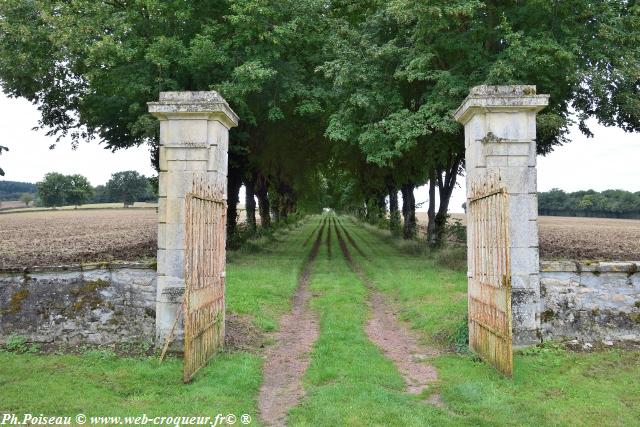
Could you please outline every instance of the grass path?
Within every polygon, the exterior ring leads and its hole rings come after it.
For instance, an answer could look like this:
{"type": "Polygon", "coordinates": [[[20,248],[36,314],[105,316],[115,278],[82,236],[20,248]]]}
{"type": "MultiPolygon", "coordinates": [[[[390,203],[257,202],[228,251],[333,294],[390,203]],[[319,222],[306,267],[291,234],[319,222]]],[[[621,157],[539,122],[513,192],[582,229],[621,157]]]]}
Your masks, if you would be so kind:
{"type": "Polygon", "coordinates": [[[307,260],[298,280],[298,286],[293,298],[293,307],[291,312],[286,314],[281,318],[277,332],[274,336],[275,344],[266,349],[263,370],[263,378],[258,401],[258,409],[261,420],[267,425],[279,426],[284,423],[288,410],[297,403],[304,395],[304,390],[302,384],[302,377],[309,364],[308,354],[318,335],[318,327],[315,313],[309,308],[310,293],[308,287],[311,278],[314,263],[319,251],[326,223],[324,219],[317,233],[311,234],[315,239],[307,260]]]}
{"type": "MultiPolygon", "coordinates": [[[[288,419],[288,425],[395,425],[399,426],[414,425],[457,425],[464,424],[463,420],[452,418],[444,410],[423,402],[421,397],[406,393],[405,381],[394,365],[375,344],[369,340],[364,330],[369,314],[368,298],[369,292],[362,280],[351,270],[344,256],[335,253],[330,260],[327,252],[320,250],[310,287],[314,295],[311,305],[320,315],[320,335],[311,355],[311,363],[305,377],[307,396],[297,407],[293,408],[288,419]]],[[[336,233],[331,232],[331,241],[334,248],[339,244],[336,233]]]]}

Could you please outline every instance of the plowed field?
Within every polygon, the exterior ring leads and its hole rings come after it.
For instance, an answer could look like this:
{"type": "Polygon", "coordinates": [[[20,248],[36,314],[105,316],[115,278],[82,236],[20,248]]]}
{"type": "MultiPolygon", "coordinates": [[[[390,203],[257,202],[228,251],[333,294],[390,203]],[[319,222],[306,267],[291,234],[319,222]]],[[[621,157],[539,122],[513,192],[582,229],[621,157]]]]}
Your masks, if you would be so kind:
{"type": "Polygon", "coordinates": [[[97,210],[76,210],[0,214],[0,268],[28,267],[85,262],[117,260],[134,260],[146,257],[154,257],[156,253],[157,225],[155,209],[117,209],[97,210]]]}

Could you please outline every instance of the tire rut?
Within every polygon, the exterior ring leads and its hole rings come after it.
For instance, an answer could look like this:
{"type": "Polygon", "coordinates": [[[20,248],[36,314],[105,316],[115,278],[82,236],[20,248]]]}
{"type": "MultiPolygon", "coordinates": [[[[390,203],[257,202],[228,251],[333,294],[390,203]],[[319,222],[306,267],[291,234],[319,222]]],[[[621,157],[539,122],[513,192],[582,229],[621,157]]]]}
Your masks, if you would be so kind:
{"type": "Polygon", "coordinates": [[[340,227],[341,227],[342,231],[349,242],[354,249],[364,258],[368,258],[368,256],[363,252],[359,246],[348,232],[346,228],[344,226],[339,220],[338,223],[340,227]]]}
{"type": "MultiPolygon", "coordinates": [[[[371,309],[371,317],[365,326],[365,330],[370,340],[380,348],[387,358],[391,359],[405,381],[407,393],[416,395],[420,394],[431,385],[436,383],[438,379],[437,371],[433,365],[426,363],[427,358],[438,354],[437,350],[421,346],[410,330],[398,320],[397,313],[387,301],[384,295],[376,290],[372,283],[358,264],[353,260],[345,241],[342,236],[342,232],[347,232],[341,224],[340,227],[336,227],[336,233],[341,250],[350,267],[358,276],[370,291],[369,305],[371,309]]],[[[438,393],[432,393],[425,402],[440,407],[444,406],[438,393]]]]}
{"type": "Polygon", "coordinates": [[[327,247],[327,251],[328,259],[331,260],[332,258],[332,253],[331,234],[331,230],[332,222],[335,229],[335,222],[332,217],[328,219],[327,234],[326,241],[327,247]]]}
{"type": "Polygon", "coordinates": [[[305,247],[306,247],[308,243],[312,240],[313,236],[315,235],[317,231],[324,223],[319,221],[318,224],[310,234],[304,241],[302,246],[305,247]]]}
{"type": "Polygon", "coordinates": [[[266,426],[282,426],[286,424],[286,417],[289,409],[296,405],[305,395],[302,383],[303,376],[310,363],[309,354],[319,335],[319,326],[316,314],[310,309],[309,304],[311,294],[308,288],[313,264],[320,248],[326,222],[326,217],[321,226],[298,280],[298,287],[293,298],[292,311],[281,318],[279,330],[274,334],[275,344],[267,349],[265,353],[265,362],[263,366],[263,380],[258,399],[258,408],[261,420],[266,426]]]}

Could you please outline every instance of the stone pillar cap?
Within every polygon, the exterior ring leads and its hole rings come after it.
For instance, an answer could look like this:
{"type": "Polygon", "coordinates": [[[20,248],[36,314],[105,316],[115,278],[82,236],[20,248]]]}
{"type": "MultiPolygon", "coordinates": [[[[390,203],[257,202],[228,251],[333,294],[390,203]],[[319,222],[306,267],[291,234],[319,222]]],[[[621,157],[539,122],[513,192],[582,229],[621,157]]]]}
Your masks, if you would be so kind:
{"type": "Polygon", "coordinates": [[[199,118],[204,116],[209,119],[215,119],[220,120],[223,124],[229,128],[234,127],[238,125],[239,118],[220,94],[215,91],[172,91],[170,92],[160,92],[159,98],[159,102],[148,102],[149,112],[161,120],[165,120],[169,118],[199,118]]]}
{"type": "Polygon", "coordinates": [[[479,113],[494,112],[502,112],[529,111],[538,112],[548,105],[549,99],[549,95],[536,95],[536,85],[504,85],[500,86],[483,85],[472,88],[467,97],[455,112],[453,117],[459,122],[464,124],[470,120],[472,116],[479,113]]]}

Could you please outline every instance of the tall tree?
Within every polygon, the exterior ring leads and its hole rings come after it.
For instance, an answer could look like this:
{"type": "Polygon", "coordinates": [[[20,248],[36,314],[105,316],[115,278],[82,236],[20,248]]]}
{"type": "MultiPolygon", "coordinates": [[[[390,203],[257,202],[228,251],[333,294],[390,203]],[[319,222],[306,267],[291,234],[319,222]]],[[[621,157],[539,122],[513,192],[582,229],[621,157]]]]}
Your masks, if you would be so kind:
{"type": "Polygon", "coordinates": [[[69,192],[70,184],[69,178],[61,173],[51,172],[45,175],[43,181],[36,183],[37,191],[37,196],[44,206],[51,207],[63,206],[66,202],[66,198],[69,192]]]}
{"type": "Polygon", "coordinates": [[[106,184],[106,189],[113,200],[123,202],[125,208],[126,207],[131,206],[138,200],[146,195],[150,190],[149,182],[147,178],[136,171],[123,171],[114,173],[111,178],[106,184]]]}
{"type": "Polygon", "coordinates": [[[84,204],[93,194],[93,189],[86,177],[78,174],[67,176],[68,182],[68,187],[66,195],[66,202],[72,205],[78,206],[84,204]]]}

